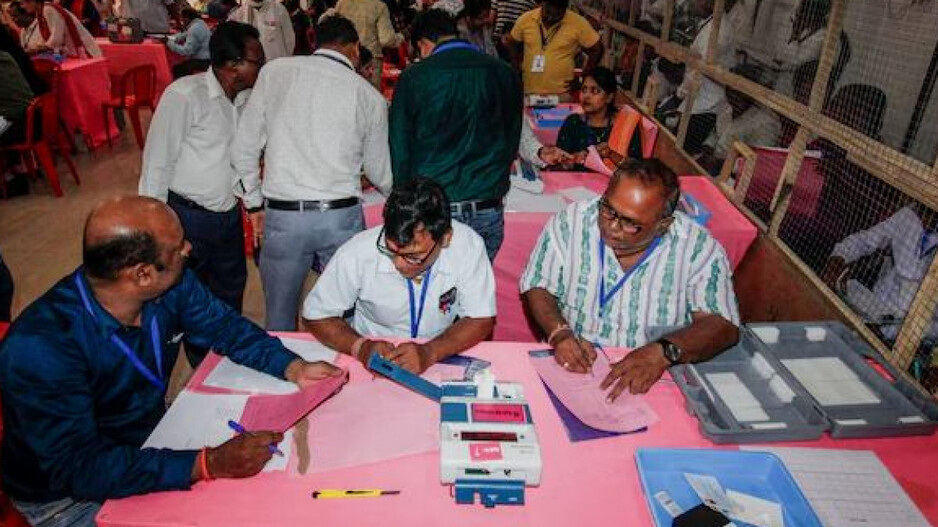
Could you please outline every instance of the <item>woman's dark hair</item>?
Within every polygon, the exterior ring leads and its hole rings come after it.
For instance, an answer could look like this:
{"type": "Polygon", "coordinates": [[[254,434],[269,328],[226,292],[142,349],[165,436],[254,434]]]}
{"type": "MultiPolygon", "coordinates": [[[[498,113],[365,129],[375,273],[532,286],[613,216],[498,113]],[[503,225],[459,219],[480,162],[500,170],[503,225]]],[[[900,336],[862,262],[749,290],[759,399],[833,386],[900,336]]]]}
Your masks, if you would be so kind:
{"type": "Polygon", "coordinates": [[[409,245],[413,240],[415,231],[421,225],[437,243],[451,228],[451,214],[449,202],[441,186],[437,183],[425,178],[413,178],[394,188],[387,200],[383,214],[386,238],[401,246],[409,245]]]}
{"type": "Polygon", "coordinates": [[[592,78],[600,88],[607,94],[612,95],[612,99],[606,109],[610,116],[616,112],[615,99],[618,87],[615,75],[610,69],[601,66],[597,66],[588,74],[584,78],[592,78]]]}

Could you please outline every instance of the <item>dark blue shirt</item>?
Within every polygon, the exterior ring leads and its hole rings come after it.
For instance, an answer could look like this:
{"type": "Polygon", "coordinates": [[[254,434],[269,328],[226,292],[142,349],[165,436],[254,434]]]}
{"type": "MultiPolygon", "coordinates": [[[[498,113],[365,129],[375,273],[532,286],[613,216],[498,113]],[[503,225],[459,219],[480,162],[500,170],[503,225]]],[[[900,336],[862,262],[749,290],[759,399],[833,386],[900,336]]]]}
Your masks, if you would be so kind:
{"type": "Polygon", "coordinates": [[[212,295],[188,269],[178,285],[143,306],[141,328],[123,326],[97,303],[80,269],[63,279],[22,313],[0,346],[0,379],[4,424],[2,452],[3,485],[8,494],[21,501],[44,502],[65,498],[96,501],[162,490],[189,489],[191,471],[197,451],[140,448],[165,412],[164,391],[148,380],[109,338],[115,333],[153,373],[158,371],[150,330],[152,317],[157,318],[164,383],[177,359],[179,336],[184,333],[188,342],[225,354],[236,362],[281,378],[288,364],[298,357],[275,339],[212,295]],[[75,279],[76,273],[87,288],[94,317],[84,306],[75,279]]]}

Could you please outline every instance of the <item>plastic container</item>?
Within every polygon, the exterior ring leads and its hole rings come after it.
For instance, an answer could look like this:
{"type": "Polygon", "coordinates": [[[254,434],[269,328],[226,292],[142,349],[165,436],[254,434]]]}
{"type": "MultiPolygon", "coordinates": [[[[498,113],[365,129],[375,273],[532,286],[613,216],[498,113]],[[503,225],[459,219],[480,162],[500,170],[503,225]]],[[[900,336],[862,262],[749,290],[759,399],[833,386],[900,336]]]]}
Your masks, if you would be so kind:
{"type": "Polygon", "coordinates": [[[743,330],[738,344],[706,362],[676,366],[671,369],[673,378],[684,395],[688,412],[697,417],[701,433],[715,443],[741,443],[810,440],[819,439],[829,427],[828,421],[816,408],[812,399],[794,388],[783,367],[774,357],[760,349],[755,335],[743,330]],[[735,413],[721,395],[714,380],[733,374],[747,389],[762,409],[764,416],[746,415],[754,412],[737,409],[735,413]]]}
{"type": "Polygon", "coordinates": [[[789,371],[791,383],[801,392],[810,394],[816,407],[830,422],[830,436],[837,438],[846,438],[927,435],[933,433],[938,425],[938,407],[901,376],[896,370],[849,328],[838,322],[817,323],[772,323],[747,325],[747,330],[757,337],[760,345],[780,361],[789,371]],[[859,399],[861,404],[843,404],[812,392],[811,387],[801,383],[791,368],[796,362],[806,360],[822,360],[842,364],[867,387],[859,399]],[[876,371],[873,364],[885,371],[891,379],[876,371]]]}
{"type": "MultiPolygon", "coordinates": [[[[651,515],[657,527],[671,527],[672,517],[654,498],[655,493],[665,491],[677,505],[686,511],[702,502],[685,478],[684,473],[714,476],[725,490],[732,490],[781,504],[785,527],[823,527],[811,506],[780,459],[771,453],[721,450],[691,449],[642,449],[637,450],[635,456],[639,475],[651,515]]],[[[749,525],[736,521],[737,525],[749,525]]]]}

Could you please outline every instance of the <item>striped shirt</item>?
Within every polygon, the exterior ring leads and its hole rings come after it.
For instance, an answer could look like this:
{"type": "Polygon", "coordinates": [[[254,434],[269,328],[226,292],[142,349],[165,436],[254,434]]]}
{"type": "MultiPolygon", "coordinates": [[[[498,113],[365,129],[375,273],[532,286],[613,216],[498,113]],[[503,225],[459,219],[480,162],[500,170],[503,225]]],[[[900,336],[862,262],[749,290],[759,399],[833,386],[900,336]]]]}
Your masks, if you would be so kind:
{"type": "Polygon", "coordinates": [[[533,0],[501,0],[493,3],[497,11],[494,32],[495,37],[499,38],[503,35],[509,33],[517,20],[524,13],[537,7],[537,3],[533,0]]]}
{"type": "MultiPolygon", "coordinates": [[[[702,227],[681,212],[676,212],[674,221],[654,250],[629,276],[617,294],[601,310],[599,304],[599,245],[601,238],[597,221],[599,197],[593,200],[572,204],[552,218],[542,232],[521,279],[520,286],[522,294],[534,288],[543,288],[554,296],[564,317],[578,335],[605,346],[635,348],[648,342],[648,328],[684,326],[692,322],[691,313],[698,312],[717,314],[738,325],[739,317],[729,261],[722,246],[702,227]]],[[[604,265],[607,295],[624,274],[613,252],[607,248],[604,265]]]]}

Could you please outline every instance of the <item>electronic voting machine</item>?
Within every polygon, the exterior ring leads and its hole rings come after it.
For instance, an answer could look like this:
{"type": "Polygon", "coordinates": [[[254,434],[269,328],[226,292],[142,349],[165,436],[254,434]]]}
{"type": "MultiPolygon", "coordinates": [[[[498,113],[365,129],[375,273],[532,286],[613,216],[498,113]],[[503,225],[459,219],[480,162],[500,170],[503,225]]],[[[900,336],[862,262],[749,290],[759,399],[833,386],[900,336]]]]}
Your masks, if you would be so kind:
{"type": "Polygon", "coordinates": [[[368,362],[370,369],[440,403],[440,477],[443,484],[452,485],[456,503],[473,504],[478,494],[482,504],[488,507],[507,504],[524,504],[525,487],[539,485],[542,467],[540,449],[529,406],[524,398],[522,386],[516,383],[498,383],[489,369],[480,370],[468,381],[447,381],[438,386],[404,369],[376,354],[372,354],[368,362]]]}

